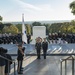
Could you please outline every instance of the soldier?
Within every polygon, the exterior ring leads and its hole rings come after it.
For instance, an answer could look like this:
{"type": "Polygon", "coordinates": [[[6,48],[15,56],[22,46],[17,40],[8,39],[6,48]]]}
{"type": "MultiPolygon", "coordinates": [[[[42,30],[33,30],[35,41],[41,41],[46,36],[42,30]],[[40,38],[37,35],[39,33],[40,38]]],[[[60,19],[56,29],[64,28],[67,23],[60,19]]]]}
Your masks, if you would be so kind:
{"type": "Polygon", "coordinates": [[[27,38],[27,43],[30,44],[31,35],[28,33],[27,38]]]}
{"type": "Polygon", "coordinates": [[[36,47],[37,53],[37,59],[40,59],[41,47],[41,40],[39,36],[36,40],[35,49],[36,47]]]}
{"type": "Polygon", "coordinates": [[[2,47],[0,47],[0,75],[5,75],[5,65],[6,65],[6,62],[4,58],[2,58],[2,57],[5,57],[5,55],[3,51],[3,48],[2,47]],[[3,56],[1,57],[1,56],[3,56]]]}
{"type": "Polygon", "coordinates": [[[10,65],[13,63],[11,62],[12,60],[12,59],[10,55],[8,54],[7,53],[8,50],[7,49],[3,49],[3,51],[5,54],[5,58],[9,59],[10,60],[11,60],[11,61],[10,61],[6,60],[5,71],[5,75],[9,75],[7,74],[10,73],[10,65]]]}
{"type": "Polygon", "coordinates": [[[43,51],[44,59],[46,59],[46,55],[48,47],[48,41],[47,43],[46,38],[44,38],[44,41],[42,43],[42,47],[43,51]]]}
{"type": "MultiPolygon", "coordinates": [[[[23,65],[23,59],[21,62],[21,70],[23,70],[22,63],[23,65]]],[[[23,54],[25,50],[25,47],[22,48],[23,54]]],[[[24,57],[24,56],[23,55],[23,57],[24,57]]]]}
{"type": "Polygon", "coordinates": [[[18,47],[18,58],[17,56],[18,64],[18,69],[17,67],[18,74],[23,74],[22,70],[21,72],[23,58],[24,54],[23,50],[22,49],[22,44],[19,44],[18,47]]]}

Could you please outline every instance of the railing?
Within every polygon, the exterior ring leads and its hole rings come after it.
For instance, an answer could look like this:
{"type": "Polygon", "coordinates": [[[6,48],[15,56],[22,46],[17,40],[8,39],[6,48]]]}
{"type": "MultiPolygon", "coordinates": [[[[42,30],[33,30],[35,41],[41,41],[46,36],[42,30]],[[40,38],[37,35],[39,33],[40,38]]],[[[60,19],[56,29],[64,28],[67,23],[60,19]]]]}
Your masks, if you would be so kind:
{"type": "Polygon", "coordinates": [[[64,61],[65,63],[65,75],[69,75],[67,73],[67,63],[68,65],[67,60],[71,60],[72,62],[72,74],[70,75],[74,75],[74,62],[75,58],[72,54],[72,56],[70,56],[65,59],[60,59],[60,75],[64,75],[62,74],[63,72],[62,73],[63,67],[62,65],[64,61]]]}
{"type": "MultiPolygon", "coordinates": [[[[14,63],[14,75],[16,75],[15,70],[16,72],[15,65],[16,67],[15,62],[13,59],[13,61],[8,59],[7,58],[0,55],[0,57],[6,60],[11,62],[14,63]]],[[[8,63],[8,75],[9,75],[9,62],[8,63]]]]}

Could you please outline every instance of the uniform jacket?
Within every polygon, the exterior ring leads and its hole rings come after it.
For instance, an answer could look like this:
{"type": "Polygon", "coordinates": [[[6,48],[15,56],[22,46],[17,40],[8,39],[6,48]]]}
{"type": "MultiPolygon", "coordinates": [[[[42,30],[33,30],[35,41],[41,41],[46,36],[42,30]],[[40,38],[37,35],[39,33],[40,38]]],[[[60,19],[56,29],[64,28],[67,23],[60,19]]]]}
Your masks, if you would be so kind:
{"type": "Polygon", "coordinates": [[[42,46],[43,50],[47,50],[48,48],[48,42],[42,42],[42,46]]]}
{"type": "Polygon", "coordinates": [[[36,50],[40,50],[41,48],[41,43],[36,43],[35,46],[36,50]]]}
{"type": "Polygon", "coordinates": [[[18,48],[18,55],[17,60],[23,60],[23,56],[24,56],[18,48]]]}
{"type": "MultiPolygon", "coordinates": [[[[4,59],[0,57],[0,66],[2,66],[6,65],[5,59],[4,59]]],[[[0,53],[1,56],[5,57],[5,54],[4,53],[0,53]]]]}

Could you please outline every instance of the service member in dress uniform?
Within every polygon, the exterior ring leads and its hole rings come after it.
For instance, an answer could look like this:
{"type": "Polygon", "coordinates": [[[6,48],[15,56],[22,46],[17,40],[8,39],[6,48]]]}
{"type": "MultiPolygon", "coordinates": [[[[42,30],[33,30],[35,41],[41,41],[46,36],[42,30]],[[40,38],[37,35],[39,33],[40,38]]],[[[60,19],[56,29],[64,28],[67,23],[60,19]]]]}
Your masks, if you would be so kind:
{"type": "Polygon", "coordinates": [[[48,47],[48,41],[47,43],[46,38],[44,38],[44,41],[42,43],[42,47],[43,51],[44,59],[46,59],[46,55],[48,47]]]}

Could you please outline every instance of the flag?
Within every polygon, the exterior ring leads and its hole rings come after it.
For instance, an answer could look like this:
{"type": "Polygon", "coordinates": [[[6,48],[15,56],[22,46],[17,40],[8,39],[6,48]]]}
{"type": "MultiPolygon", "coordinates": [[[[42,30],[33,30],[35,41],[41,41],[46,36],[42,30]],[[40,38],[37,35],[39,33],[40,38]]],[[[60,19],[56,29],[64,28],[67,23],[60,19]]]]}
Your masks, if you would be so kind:
{"type": "Polygon", "coordinates": [[[27,41],[26,30],[24,23],[24,14],[22,14],[22,41],[26,43],[27,43],[27,41]]]}

